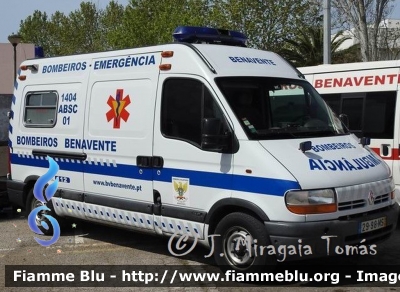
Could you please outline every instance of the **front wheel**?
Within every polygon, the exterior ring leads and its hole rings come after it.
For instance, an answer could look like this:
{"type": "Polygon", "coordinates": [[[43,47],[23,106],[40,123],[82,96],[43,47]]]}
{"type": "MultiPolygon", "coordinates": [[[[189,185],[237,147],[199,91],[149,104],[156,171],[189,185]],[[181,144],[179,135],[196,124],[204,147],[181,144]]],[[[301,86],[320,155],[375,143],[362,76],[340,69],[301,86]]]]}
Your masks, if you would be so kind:
{"type": "Polygon", "coordinates": [[[238,212],[227,215],[223,218],[217,226],[215,230],[215,244],[216,244],[214,256],[216,263],[223,269],[232,269],[243,272],[252,272],[264,270],[267,265],[271,267],[275,266],[276,262],[276,258],[267,254],[266,248],[270,243],[264,224],[252,216],[245,213],[238,212]]]}

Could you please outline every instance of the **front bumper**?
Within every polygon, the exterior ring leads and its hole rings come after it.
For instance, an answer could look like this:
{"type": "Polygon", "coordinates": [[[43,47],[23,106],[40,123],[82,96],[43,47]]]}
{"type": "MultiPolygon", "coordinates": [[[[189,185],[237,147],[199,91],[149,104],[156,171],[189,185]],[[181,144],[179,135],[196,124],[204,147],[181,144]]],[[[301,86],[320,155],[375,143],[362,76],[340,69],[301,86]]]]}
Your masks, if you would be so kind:
{"type": "Polygon", "coordinates": [[[396,229],[400,206],[396,203],[393,205],[380,209],[374,211],[369,214],[361,214],[345,220],[335,220],[311,222],[265,222],[266,229],[270,236],[271,244],[275,246],[278,261],[287,261],[337,255],[355,255],[365,253],[365,249],[356,247],[363,245],[367,248],[367,253],[373,254],[375,252],[371,249],[371,245],[387,240],[396,229]],[[365,233],[359,232],[361,222],[379,218],[385,216],[386,218],[386,227],[365,233]],[[306,245],[310,246],[311,254],[308,248],[306,245]],[[279,249],[283,252],[278,253],[279,249]],[[288,252],[291,248],[291,253],[288,252]]]}

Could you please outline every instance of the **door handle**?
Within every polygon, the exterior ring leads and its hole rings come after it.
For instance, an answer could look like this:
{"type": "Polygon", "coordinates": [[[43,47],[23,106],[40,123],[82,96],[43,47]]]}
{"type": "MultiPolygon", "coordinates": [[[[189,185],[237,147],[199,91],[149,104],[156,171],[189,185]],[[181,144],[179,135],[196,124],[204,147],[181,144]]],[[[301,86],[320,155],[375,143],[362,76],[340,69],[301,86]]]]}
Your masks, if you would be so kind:
{"type": "Polygon", "coordinates": [[[154,168],[162,168],[164,163],[163,158],[159,156],[153,156],[153,162],[152,164],[154,168]]]}
{"type": "Polygon", "coordinates": [[[381,152],[382,156],[391,156],[391,145],[389,144],[381,144],[381,152]]]}
{"type": "Polygon", "coordinates": [[[147,168],[151,168],[152,166],[152,157],[150,156],[137,156],[136,163],[136,164],[138,167],[147,168]]]}
{"type": "Polygon", "coordinates": [[[138,167],[147,168],[162,168],[164,162],[162,157],[158,156],[137,156],[136,163],[136,164],[138,167]]]}

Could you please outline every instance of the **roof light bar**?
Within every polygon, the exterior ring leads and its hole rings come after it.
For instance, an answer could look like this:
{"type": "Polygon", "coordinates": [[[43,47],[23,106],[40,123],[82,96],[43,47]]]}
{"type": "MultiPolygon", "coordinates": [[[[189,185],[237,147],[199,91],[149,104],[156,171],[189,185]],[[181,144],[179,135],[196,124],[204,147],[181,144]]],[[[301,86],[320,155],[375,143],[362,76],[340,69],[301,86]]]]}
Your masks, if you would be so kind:
{"type": "Polygon", "coordinates": [[[204,27],[184,26],[180,26],[175,29],[173,36],[175,42],[200,43],[221,44],[225,45],[240,46],[245,47],[247,38],[244,34],[236,31],[219,29],[204,27]]]}
{"type": "Polygon", "coordinates": [[[44,56],[44,52],[43,47],[39,46],[35,46],[35,58],[43,58],[44,56]]]}

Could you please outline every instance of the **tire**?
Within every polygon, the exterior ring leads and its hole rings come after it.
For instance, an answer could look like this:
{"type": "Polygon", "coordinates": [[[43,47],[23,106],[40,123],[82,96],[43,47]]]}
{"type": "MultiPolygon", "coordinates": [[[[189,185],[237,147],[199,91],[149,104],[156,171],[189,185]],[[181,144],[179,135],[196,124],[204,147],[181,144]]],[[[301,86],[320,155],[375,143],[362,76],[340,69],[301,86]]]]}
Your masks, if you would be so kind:
{"type": "MultiPolygon", "coordinates": [[[[44,215],[49,214],[49,215],[53,212],[49,211],[40,211],[35,218],[36,224],[41,231],[42,231],[44,235],[52,235],[53,233],[53,228],[51,223],[50,222],[44,215]],[[43,222],[47,223],[48,229],[42,226],[42,222],[43,222]]],[[[31,212],[31,211],[38,207],[42,206],[46,206],[46,204],[36,199],[36,198],[33,193],[33,189],[31,189],[28,194],[26,203],[26,207],[27,217],[31,212]]]]}
{"type": "Polygon", "coordinates": [[[267,246],[271,243],[263,223],[252,216],[245,213],[237,212],[225,216],[218,224],[215,230],[215,239],[215,247],[214,258],[216,262],[222,270],[226,270],[231,269],[242,272],[258,272],[268,269],[274,269],[276,264],[276,257],[268,255],[265,248],[265,254],[261,255],[261,251],[260,246],[267,246]],[[251,251],[249,251],[249,246],[251,251]]]}

